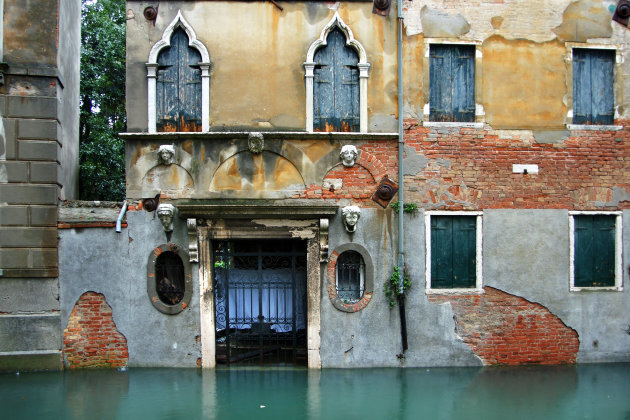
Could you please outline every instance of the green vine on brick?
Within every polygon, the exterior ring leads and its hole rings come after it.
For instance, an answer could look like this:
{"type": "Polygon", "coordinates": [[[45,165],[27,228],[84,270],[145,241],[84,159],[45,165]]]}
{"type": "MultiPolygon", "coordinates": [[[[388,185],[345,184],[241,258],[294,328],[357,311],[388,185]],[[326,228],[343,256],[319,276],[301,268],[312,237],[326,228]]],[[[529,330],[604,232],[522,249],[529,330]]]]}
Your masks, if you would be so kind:
{"type": "MultiPolygon", "coordinates": [[[[388,301],[391,309],[396,305],[396,304],[400,295],[400,289],[399,285],[400,279],[400,271],[398,266],[395,266],[392,274],[389,279],[385,281],[384,288],[385,295],[388,301]]],[[[411,286],[411,281],[406,270],[404,270],[403,285],[403,291],[406,292],[411,286]]]]}
{"type": "MultiPolygon", "coordinates": [[[[410,214],[414,214],[418,212],[418,206],[415,202],[404,203],[403,210],[404,212],[410,214]]],[[[394,209],[397,214],[398,212],[400,207],[400,203],[401,202],[397,201],[391,203],[390,206],[394,209]]]]}

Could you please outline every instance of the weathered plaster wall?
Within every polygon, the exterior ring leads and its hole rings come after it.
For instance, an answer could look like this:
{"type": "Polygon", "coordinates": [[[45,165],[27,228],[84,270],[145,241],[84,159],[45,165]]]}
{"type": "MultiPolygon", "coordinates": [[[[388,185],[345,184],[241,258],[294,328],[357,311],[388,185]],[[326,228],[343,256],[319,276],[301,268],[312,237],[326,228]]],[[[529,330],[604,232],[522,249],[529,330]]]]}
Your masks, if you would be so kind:
{"type": "MultiPolygon", "coordinates": [[[[128,355],[128,366],[195,367],[201,354],[200,349],[198,273],[197,265],[193,265],[193,289],[192,304],[178,315],[167,315],[160,312],[151,304],[147,292],[147,260],[155,247],[168,242],[161,223],[153,214],[142,211],[127,212],[128,227],[123,229],[122,233],[116,233],[114,228],[94,228],[60,229],[60,251],[59,259],[61,284],[60,291],[62,330],[67,328],[71,312],[82,295],[88,291],[102,294],[111,308],[113,321],[119,332],[127,339],[128,355]]],[[[175,228],[170,241],[187,249],[186,224],[178,223],[175,228]]]]}
{"type": "Polygon", "coordinates": [[[401,353],[400,319],[398,307],[390,308],[383,291],[383,284],[390,275],[396,262],[397,235],[397,217],[391,210],[363,209],[356,233],[350,234],[345,231],[340,216],[331,221],[329,243],[331,253],[338,246],[348,243],[357,243],[367,248],[372,257],[374,265],[374,292],[370,303],[363,309],[354,313],[343,312],[335,308],[326,292],[322,293],[321,304],[321,347],[322,367],[430,366],[472,366],[481,364],[479,358],[456,336],[452,310],[449,306],[430,304],[424,291],[424,226],[422,212],[415,216],[406,216],[406,229],[407,265],[413,284],[406,301],[406,309],[409,349],[402,360],[396,356],[401,353]]]}
{"type": "Polygon", "coordinates": [[[396,66],[396,37],[394,16],[384,19],[371,14],[372,4],[368,2],[332,4],[323,3],[285,3],[282,12],[270,2],[189,2],[173,1],[160,4],[155,25],[143,18],[143,10],[154,2],[128,2],[127,7],[127,97],[128,131],[147,131],[147,99],[146,64],[151,47],[162,37],[164,30],[180,10],[209,51],[212,63],[210,89],[210,128],[219,130],[237,127],[247,127],[260,130],[271,129],[304,130],[306,122],[304,69],[303,64],[309,47],[320,35],[321,31],[338,10],[341,17],[351,28],[355,37],[366,49],[368,62],[372,65],[368,85],[369,123],[372,131],[390,132],[395,130],[396,94],[395,70],[396,66]]]}
{"type": "MultiPolygon", "coordinates": [[[[629,323],[630,299],[627,292],[569,292],[569,237],[568,212],[564,210],[485,210],[484,215],[484,284],[540,304],[577,332],[580,343],[578,362],[626,361],[630,359],[630,336],[627,331],[629,323]]],[[[624,229],[624,249],[626,257],[624,264],[624,282],[627,287],[628,279],[628,229],[624,229]]],[[[624,223],[627,227],[629,212],[624,210],[624,223]]]]}

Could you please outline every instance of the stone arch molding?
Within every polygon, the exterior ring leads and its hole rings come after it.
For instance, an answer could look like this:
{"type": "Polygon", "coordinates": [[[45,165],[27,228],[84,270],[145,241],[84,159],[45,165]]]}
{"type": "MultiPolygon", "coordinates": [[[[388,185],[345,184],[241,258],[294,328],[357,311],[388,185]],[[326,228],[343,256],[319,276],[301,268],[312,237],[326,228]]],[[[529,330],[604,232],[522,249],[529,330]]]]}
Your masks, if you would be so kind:
{"type": "Polygon", "coordinates": [[[199,51],[202,60],[199,64],[201,70],[202,86],[202,132],[209,132],[209,107],[210,69],[211,65],[209,52],[202,42],[198,40],[196,34],[191,26],[182,15],[179,9],[177,14],[164,31],[161,39],[153,45],[150,51],[147,64],[146,62],[148,83],[148,133],[156,133],[156,92],[158,63],[157,62],[158,56],[162,49],[170,47],[171,39],[174,31],[179,28],[183,29],[188,37],[189,41],[189,46],[194,48],[199,51]]]}
{"type": "Polygon", "coordinates": [[[346,38],[346,45],[355,49],[359,57],[358,68],[359,66],[359,80],[360,132],[367,132],[368,123],[367,118],[367,79],[369,75],[370,64],[367,61],[367,57],[366,50],[359,41],[355,39],[351,28],[345,23],[336,11],[332,18],[321,31],[320,37],[311,44],[307,52],[306,61],[303,63],[305,68],[306,94],[306,130],[313,133],[313,120],[314,70],[315,66],[314,57],[317,50],[327,45],[327,38],[329,34],[334,28],[338,28],[342,31],[346,38]]]}

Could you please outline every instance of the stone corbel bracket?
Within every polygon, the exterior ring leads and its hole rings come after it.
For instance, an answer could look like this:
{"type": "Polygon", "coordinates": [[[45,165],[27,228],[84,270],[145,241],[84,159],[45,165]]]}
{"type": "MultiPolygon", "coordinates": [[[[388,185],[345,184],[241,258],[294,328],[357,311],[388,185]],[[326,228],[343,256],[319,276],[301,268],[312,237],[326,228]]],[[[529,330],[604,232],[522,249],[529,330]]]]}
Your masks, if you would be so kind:
{"type": "Polygon", "coordinates": [[[319,224],[319,231],[320,253],[320,263],[324,263],[328,262],[328,255],[329,247],[328,243],[329,229],[329,219],[321,218],[319,224]]]}
{"type": "Polygon", "coordinates": [[[189,261],[192,263],[198,263],[199,261],[198,243],[197,228],[197,219],[193,218],[187,218],[187,227],[188,237],[189,245],[188,243],[189,251],[189,261]]]}

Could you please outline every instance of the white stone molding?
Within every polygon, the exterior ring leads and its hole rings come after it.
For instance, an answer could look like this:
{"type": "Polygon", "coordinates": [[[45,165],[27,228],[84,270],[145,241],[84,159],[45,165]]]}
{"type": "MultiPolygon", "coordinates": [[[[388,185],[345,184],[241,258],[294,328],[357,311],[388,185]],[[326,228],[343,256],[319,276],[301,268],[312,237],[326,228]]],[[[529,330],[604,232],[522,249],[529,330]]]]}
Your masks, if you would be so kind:
{"type": "Polygon", "coordinates": [[[178,11],[177,15],[164,31],[161,39],[153,45],[149,54],[148,61],[146,64],[147,69],[148,91],[148,133],[156,133],[156,81],[158,65],[157,61],[160,51],[165,48],[170,46],[171,38],[173,33],[176,29],[181,28],[186,32],[189,40],[189,46],[198,50],[201,56],[201,61],[199,64],[201,70],[202,100],[202,132],[209,132],[209,111],[210,69],[211,65],[209,52],[202,42],[198,40],[196,35],[191,25],[185,20],[180,11],[178,11]]]}
{"type": "Polygon", "coordinates": [[[336,11],[334,16],[322,30],[319,38],[314,41],[310,46],[307,53],[306,60],[303,64],[305,69],[306,105],[306,130],[313,133],[313,102],[314,88],[313,83],[315,62],[314,61],[314,55],[318,49],[327,45],[326,39],[329,33],[335,28],[339,28],[344,34],[346,38],[346,45],[352,47],[357,53],[359,57],[358,65],[359,69],[359,86],[360,92],[359,96],[360,116],[360,132],[368,132],[367,103],[367,79],[369,76],[370,63],[367,62],[367,55],[364,47],[355,39],[352,31],[348,25],[344,22],[336,11]]]}
{"type": "Polygon", "coordinates": [[[189,262],[194,263],[199,262],[199,253],[197,231],[197,219],[193,218],[187,218],[187,229],[189,245],[189,262]]]}
{"type": "Polygon", "coordinates": [[[319,224],[320,259],[320,263],[328,263],[329,241],[329,219],[321,218],[319,224]]]}

